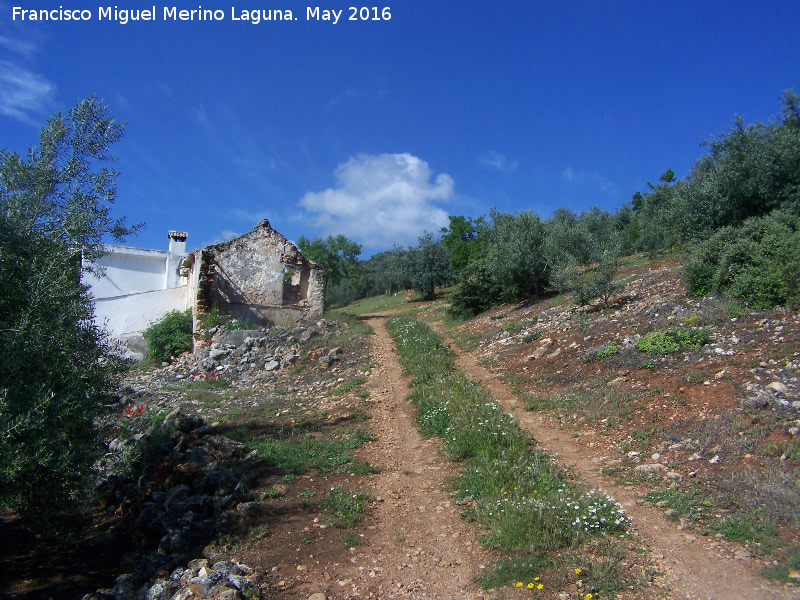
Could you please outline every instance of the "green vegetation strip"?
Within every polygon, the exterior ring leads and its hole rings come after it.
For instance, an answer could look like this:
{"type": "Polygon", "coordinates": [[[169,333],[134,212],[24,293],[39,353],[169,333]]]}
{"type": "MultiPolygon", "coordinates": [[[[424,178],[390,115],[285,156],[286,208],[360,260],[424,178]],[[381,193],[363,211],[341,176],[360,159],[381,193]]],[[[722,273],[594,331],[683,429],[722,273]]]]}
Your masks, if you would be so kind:
{"type": "Polygon", "coordinates": [[[380,469],[367,463],[357,463],[348,451],[358,448],[372,439],[372,435],[364,429],[358,428],[342,439],[321,439],[310,433],[300,436],[293,435],[283,439],[268,438],[250,441],[251,448],[257,450],[260,456],[271,465],[293,474],[299,474],[309,469],[319,473],[342,472],[350,472],[368,474],[379,472],[380,469]]]}
{"type": "Polygon", "coordinates": [[[481,540],[504,553],[506,558],[497,563],[493,573],[482,579],[487,586],[536,582],[546,589],[563,588],[574,582],[580,572],[584,592],[621,589],[629,586],[622,565],[624,559],[609,558],[609,553],[598,550],[598,542],[607,534],[623,534],[629,524],[623,509],[610,498],[571,481],[566,470],[558,466],[550,456],[532,448],[532,440],[520,429],[516,420],[503,412],[485,388],[454,368],[453,358],[445,344],[426,325],[408,319],[396,318],[389,321],[388,328],[396,343],[405,373],[413,375],[411,399],[417,407],[416,417],[422,433],[441,437],[450,459],[463,462],[462,471],[454,483],[456,503],[468,506],[466,516],[476,520],[491,532],[481,540]],[[616,577],[607,577],[608,569],[596,568],[610,560],[620,568],[616,577]]]}

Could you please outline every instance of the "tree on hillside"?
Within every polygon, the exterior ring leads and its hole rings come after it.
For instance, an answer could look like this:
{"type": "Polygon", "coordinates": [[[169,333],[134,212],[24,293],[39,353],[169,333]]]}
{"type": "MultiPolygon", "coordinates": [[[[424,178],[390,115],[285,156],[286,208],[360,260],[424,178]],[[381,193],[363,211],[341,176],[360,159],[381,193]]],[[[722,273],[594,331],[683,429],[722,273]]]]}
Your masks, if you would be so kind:
{"type": "Polygon", "coordinates": [[[409,279],[413,287],[417,292],[422,300],[432,300],[435,296],[435,287],[449,284],[452,276],[450,259],[450,253],[445,245],[441,241],[437,241],[432,233],[427,232],[418,238],[419,242],[417,246],[409,249],[407,255],[409,279]]]}
{"type": "Polygon", "coordinates": [[[479,228],[482,222],[482,218],[474,219],[462,216],[454,216],[449,217],[449,227],[441,229],[442,237],[442,242],[450,252],[452,268],[456,270],[465,268],[471,260],[478,256],[482,243],[478,236],[479,228]]]}
{"type": "Polygon", "coordinates": [[[326,304],[345,304],[353,300],[355,296],[354,291],[358,286],[358,279],[361,275],[358,257],[361,253],[362,246],[340,234],[335,237],[329,236],[325,239],[317,238],[310,240],[304,236],[300,237],[297,244],[299,250],[307,259],[320,263],[326,270],[326,304]]]}
{"type": "Polygon", "coordinates": [[[104,165],[115,159],[108,153],[110,146],[122,137],[123,125],[115,121],[103,103],[91,96],[68,111],[51,117],[41,132],[38,147],[31,147],[24,158],[8,150],[0,150],[0,290],[0,421],[0,504],[14,508],[26,516],[44,517],[78,502],[100,448],[95,420],[112,385],[107,349],[93,321],[93,310],[87,287],[80,282],[81,269],[91,268],[87,261],[82,267],[80,257],[93,258],[100,254],[100,242],[106,234],[118,241],[136,229],[109,215],[116,193],[116,172],[104,165]]]}

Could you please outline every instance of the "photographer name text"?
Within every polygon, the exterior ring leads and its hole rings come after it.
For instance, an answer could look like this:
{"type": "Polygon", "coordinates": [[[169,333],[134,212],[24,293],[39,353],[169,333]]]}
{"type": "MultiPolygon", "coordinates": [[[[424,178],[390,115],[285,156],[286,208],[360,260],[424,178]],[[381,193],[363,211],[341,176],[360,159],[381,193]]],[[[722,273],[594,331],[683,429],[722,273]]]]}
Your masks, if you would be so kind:
{"type": "Polygon", "coordinates": [[[12,10],[12,20],[33,22],[46,21],[101,21],[114,22],[124,25],[129,23],[159,21],[172,22],[231,21],[255,24],[282,21],[315,21],[337,24],[343,21],[387,21],[391,19],[391,7],[349,7],[337,10],[322,9],[318,6],[305,8],[305,12],[288,10],[242,9],[231,7],[229,12],[219,9],[183,9],[175,6],[141,9],[122,9],[115,6],[99,7],[96,12],[88,9],[73,9],[61,7],[57,9],[28,9],[15,6],[12,10]]]}

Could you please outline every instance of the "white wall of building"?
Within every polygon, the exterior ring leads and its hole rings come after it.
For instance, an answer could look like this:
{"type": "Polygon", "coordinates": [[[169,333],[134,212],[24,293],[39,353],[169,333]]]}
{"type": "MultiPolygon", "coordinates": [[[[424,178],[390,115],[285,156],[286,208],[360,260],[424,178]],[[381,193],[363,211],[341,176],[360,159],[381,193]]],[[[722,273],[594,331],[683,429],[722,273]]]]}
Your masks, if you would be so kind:
{"type": "Polygon", "coordinates": [[[103,326],[115,337],[126,338],[140,334],[151,324],[167,313],[174,310],[183,311],[187,309],[186,285],[182,287],[146,292],[108,299],[95,299],[95,320],[98,325],[103,326]]]}
{"type": "Polygon", "coordinates": [[[170,232],[169,251],[152,250],[120,246],[104,246],[104,255],[94,262],[103,273],[100,277],[90,274],[84,274],[84,282],[90,286],[95,306],[95,322],[106,329],[112,337],[124,340],[141,340],[141,333],[151,324],[173,310],[183,311],[188,308],[186,277],[181,277],[178,270],[185,255],[185,244],[186,234],[181,232],[170,232]]]}
{"type": "Polygon", "coordinates": [[[95,299],[112,298],[131,294],[166,289],[166,267],[168,255],[167,251],[148,250],[118,246],[105,248],[107,253],[95,261],[96,265],[104,271],[104,275],[99,277],[87,276],[86,283],[92,287],[92,294],[95,299]]]}

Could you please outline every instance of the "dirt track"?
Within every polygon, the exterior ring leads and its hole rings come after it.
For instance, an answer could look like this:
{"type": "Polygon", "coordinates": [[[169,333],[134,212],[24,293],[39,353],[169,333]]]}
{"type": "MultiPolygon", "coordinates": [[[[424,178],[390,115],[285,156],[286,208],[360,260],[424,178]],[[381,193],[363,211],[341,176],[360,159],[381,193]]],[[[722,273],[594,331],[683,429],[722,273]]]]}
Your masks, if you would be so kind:
{"type": "Polygon", "coordinates": [[[524,411],[522,404],[506,385],[494,374],[477,363],[474,356],[458,351],[454,342],[450,344],[458,356],[458,364],[468,375],[491,386],[492,393],[498,402],[518,419],[522,428],[530,432],[543,448],[562,457],[567,464],[572,465],[586,483],[609,494],[624,506],[632,520],[632,531],[651,548],[651,557],[663,575],[660,582],[670,589],[671,597],[689,600],[763,600],[800,598],[800,591],[771,585],[748,568],[749,559],[734,560],[714,549],[716,540],[680,530],[679,525],[666,521],[661,510],[636,502],[637,494],[632,488],[615,485],[612,479],[602,474],[601,464],[586,457],[584,450],[572,442],[568,432],[559,429],[558,425],[539,414],[524,411]]]}

